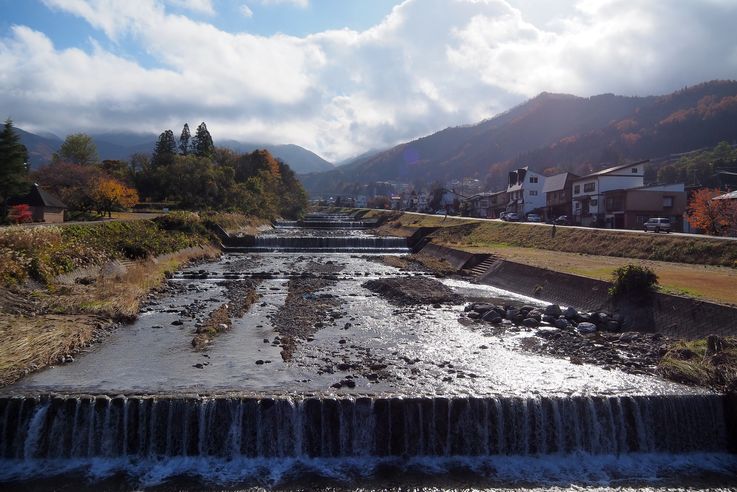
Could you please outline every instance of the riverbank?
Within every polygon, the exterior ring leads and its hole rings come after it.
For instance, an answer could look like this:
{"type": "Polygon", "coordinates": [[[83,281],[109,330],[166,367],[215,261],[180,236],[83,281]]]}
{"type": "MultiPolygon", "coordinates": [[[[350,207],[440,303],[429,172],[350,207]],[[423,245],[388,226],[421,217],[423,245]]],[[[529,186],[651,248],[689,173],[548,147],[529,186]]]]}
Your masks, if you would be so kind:
{"type": "Polygon", "coordinates": [[[217,224],[229,232],[252,231],[267,222],[233,214],[200,215],[192,213],[175,213],[150,220],[63,225],[38,228],[11,227],[0,229],[0,362],[0,386],[6,385],[33,371],[49,365],[71,362],[77,353],[104,339],[107,333],[121,323],[128,323],[137,317],[142,303],[154,297],[166,278],[186,264],[198,261],[216,259],[220,254],[216,238],[208,229],[209,223],[217,224]]]}
{"type": "Polygon", "coordinates": [[[609,281],[614,270],[628,264],[647,266],[657,273],[661,291],[714,302],[737,305],[737,291],[733,287],[737,279],[737,242],[720,240],[707,237],[687,237],[662,234],[620,234],[606,230],[557,227],[553,236],[552,228],[531,224],[479,221],[471,218],[432,216],[379,211],[368,211],[366,216],[383,216],[386,221],[379,229],[379,233],[409,237],[420,227],[438,228],[427,236],[435,244],[473,253],[490,254],[498,258],[528,265],[605,281],[609,281]]]}

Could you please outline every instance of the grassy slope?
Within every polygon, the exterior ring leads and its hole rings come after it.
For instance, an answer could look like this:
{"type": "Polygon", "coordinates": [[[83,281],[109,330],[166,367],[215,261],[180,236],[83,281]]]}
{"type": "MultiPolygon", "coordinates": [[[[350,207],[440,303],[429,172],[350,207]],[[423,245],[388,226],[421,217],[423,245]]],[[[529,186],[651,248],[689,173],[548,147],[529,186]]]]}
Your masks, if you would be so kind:
{"type": "Polygon", "coordinates": [[[416,227],[440,227],[441,229],[431,235],[435,243],[477,253],[490,253],[505,259],[544,268],[610,281],[613,270],[627,264],[644,264],[655,270],[664,291],[725,303],[737,304],[737,289],[733,289],[737,279],[737,242],[726,241],[705,237],[690,237],[667,235],[619,233],[605,230],[558,227],[553,238],[550,226],[514,223],[479,221],[454,217],[432,216],[413,214],[396,214],[380,229],[383,234],[409,236],[416,227]]]}

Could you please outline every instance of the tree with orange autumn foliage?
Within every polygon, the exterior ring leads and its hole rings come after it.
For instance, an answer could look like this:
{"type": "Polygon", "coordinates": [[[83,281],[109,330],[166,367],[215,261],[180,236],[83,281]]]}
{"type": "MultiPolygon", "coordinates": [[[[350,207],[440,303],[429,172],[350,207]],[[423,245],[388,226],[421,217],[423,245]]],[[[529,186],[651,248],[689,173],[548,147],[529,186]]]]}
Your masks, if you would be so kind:
{"type": "Polygon", "coordinates": [[[692,227],[702,230],[707,234],[717,236],[727,234],[734,231],[736,226],[734,221],[737,220],[737,203],[733,200],[714,200],[713,198],[724,193],[716,188],[703,188],[692,192],[688,215],[688,221],[692,227]]]}
{"type": "Polygon", "coordinates": [[[136,190],[125,185],[116,179],[104,177],[96,180],[93,184],[91,195],[95,205],[96,210],[103,216],[106,212],[109,218],[113,210],[128,208],[132,207],[140,200],[136,190]]]}

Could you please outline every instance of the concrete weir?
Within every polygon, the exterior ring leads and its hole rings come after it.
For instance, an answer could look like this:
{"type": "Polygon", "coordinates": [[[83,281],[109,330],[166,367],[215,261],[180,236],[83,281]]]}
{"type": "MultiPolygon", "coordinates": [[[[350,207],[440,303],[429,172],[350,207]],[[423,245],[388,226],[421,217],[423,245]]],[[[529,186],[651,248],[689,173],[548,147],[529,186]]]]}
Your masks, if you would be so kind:
{"type": "MultiPolygon", "coordinates": [[[[384,256],[387,250],[366,229],[312,228],[284,223],[261,238],[275,243],[277,251],[226,253],[220,260],[188,268],[169,279],[167,292],[144,308],[138,320],[111,333],[106,341],[70,363],[35,373],[0,392],[0,484],[23,489],[63,483],[123,490],[196,483],[198,487],[327,488],[443,488],[446,480],[460,480],[459,489],[555,485],[561,490],[623,482],[652,489],[660,484],[704,488],[703,476],[715,477],[717,486],[737,486],[735,398],[653,377],[520,350],[535,330],[508,325],[504,331],[468,319],[461,303],[404,304],[363,287],[366,280],[427,278],[431,274],[397,258],[384,256]],[[214,312],[243,293],[242,282],[258,279],[257,300],[202,350],[191,347],[192,334],[214,312]],[[304,238],[367,242],[360,251],[325,252],[304,238]]],[[[463,300],[543,307],[542,301],[460,279],[433,279],[463,300]]],[[[481,259],[458,253],[452,261],[469,269],[481,259]]],[[[312,216],[307,222],[357,222],[349,217],[312,216]]]]}

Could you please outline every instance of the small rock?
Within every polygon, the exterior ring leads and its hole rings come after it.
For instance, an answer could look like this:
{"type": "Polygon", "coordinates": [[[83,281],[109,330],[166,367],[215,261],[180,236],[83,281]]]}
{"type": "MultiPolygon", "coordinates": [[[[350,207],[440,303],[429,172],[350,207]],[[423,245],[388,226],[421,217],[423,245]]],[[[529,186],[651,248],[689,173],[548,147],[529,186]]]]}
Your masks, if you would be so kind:
{"type": "Polygon", "coordinates": [[[172,322],[172,325],[178,326],[183,325],[183,321],[181,320],[176,320],[172,322]]]}
{"type": "Polygon", "coordinates": [[[153,324],[152,329],[161,329],[164,327],[160,325],[154,325],[153,324]]]}
{"type": "Polygon", "coordinates": [[[575,319],[578,315],[578,311],[575,309],[571,307],[567,307],[563,312],[562,314],[568,319],[575,319]]]}
{"type": "Polygon", "coordinates": [[[584,322],[579,323],[576,328],[576,331],[581,334],[588,334],[593,333],[597,331],[597,326],[593,323],[584,321],[584,322]]]}
{"type": "Polygon", "coordinates": [[[522,322],[523,325],[529,327],[536,327],[541,323],[536,319],[531,317],[529,318],[525,318],[522,322]]]}
{"type": "Polygon", "coordinates": [[[489,310],[483,314],[482,319],[485,321],[495,324],[501,323],[501,322],[503,318],[494,310],[489,310]]]}
{"type": "Polygon", "coordinates": [[[201,363],[197,363],[192,366],[199,369],[203,369],[204,367],[205,366],[201,363]]]}
{"type": "Polygon", "coordinates": [[[256,360],[255,363],[257,365],[262,365],[264,364],[264,360],[258,359],[260,360],[256,360]]]}
{"type": "Polygon", "coordinates": [[[557,328],[562,329],[566,329],[570,328],[571,324],[570,323],[567,319],[563,318],[559,318],[554,320],[553,325],[557,328]]]}
{"type": "Polygon", "coordinates": [[[545,307],[544,313],[547,315],[557,317],[561,315],[562,311],[559,305],[555,304],[551,304],[545,307]]]}

